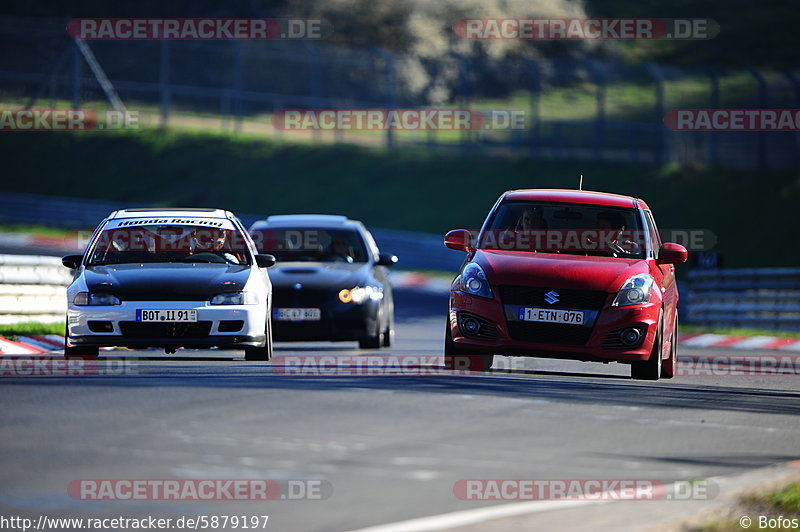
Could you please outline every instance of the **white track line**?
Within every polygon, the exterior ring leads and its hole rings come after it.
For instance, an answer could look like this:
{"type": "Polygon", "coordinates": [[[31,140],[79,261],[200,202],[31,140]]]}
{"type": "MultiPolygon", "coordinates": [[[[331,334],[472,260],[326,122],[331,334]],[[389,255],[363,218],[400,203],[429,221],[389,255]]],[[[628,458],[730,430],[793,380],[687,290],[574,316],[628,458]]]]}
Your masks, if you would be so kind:
{"type": "Polygon", "coordinates": [[[494,519],[530,514],[575,507],[600,504],[612,502],[608,500],[548,500],[546,501],[532,501],[513,503],[448,513],[369,527],[351,531],[352,532],[423,532],[445,530],[460,526],[470,525],[494,519]]]}

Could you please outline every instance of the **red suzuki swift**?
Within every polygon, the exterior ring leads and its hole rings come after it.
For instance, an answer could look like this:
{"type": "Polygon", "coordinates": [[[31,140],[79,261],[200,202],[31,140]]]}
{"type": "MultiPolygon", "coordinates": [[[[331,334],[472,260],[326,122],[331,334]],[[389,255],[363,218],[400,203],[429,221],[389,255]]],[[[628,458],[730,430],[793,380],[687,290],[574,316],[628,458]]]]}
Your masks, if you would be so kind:
{"type": "Polygon", "coordinates": [[[444,237],[447,248],[468,252],[460,273],[452,284],[445,340],[445,366],[479,371],[490,368],[495,354],[631,364],[632,378],[654,380],[673,377],[677,370],[677,322],[678,294],[673,265],[685,262],[689,253],[681,244],[662,243],[649,206],[640,199],[607,193],[567,190],[515,190],[502,194],[477,234],[463,229],[451,231],[444,237]]]}

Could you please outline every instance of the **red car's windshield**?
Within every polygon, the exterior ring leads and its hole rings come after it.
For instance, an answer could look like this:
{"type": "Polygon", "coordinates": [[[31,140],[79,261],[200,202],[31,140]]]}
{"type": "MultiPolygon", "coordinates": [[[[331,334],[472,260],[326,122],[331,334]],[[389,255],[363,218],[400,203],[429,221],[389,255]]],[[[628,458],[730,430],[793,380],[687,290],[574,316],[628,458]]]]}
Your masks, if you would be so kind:
{"type": "Polygon", "coordinates": [[[635,209],[594,205],[547,202],[509,201],[499,205],[482,231],[478,245],[479,249],[500,249],[520,251],[590,255],[631,258],[644,258],[646,254],[647,240],[639,212],[635,209]]]}

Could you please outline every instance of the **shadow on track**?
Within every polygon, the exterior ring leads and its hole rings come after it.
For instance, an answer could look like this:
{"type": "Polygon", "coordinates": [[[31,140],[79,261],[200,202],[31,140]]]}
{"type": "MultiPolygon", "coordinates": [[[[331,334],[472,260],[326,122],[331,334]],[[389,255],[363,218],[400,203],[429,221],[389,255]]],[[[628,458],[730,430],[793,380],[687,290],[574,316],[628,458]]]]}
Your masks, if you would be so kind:
{"type": "MultiPolygon", "coordinates": [[[[679,381],[650,383],[634,381],[622,376],[570,373],[551,371],[525,371],[477,373],[460,375],[436,366],[407,367],[408,372],[418,371],[422,375],[346,375],[298,374],[302,368],[261,363],[237,361],[225,365],[185,364],[170,360],[167,365],[138,363],[134,360],[119,367],[115,375],[104,375],[65,377],[7,377],[0,379],[1,385],[104,386],[225,388],[316,391],[358,389],[385,390],[400,392],[486,395],[569,403],[598,404],[681,409],[698,409],[800,415],[800,392],[772,391],[749,388],[684,384],[679,381]]],[[[353,366],[330,366],[335,369],[353,366]]]]}

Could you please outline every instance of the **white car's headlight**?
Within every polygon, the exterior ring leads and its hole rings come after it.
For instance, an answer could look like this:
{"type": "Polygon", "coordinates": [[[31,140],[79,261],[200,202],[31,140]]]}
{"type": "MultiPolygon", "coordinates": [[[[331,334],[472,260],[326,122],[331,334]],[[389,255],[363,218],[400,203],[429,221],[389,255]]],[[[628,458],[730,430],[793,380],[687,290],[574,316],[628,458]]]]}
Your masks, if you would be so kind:
{"type": "Polygon", "coordinates": [[[383,298],[383,289],[379,287],[368,286],[364,287],[358,287],[358,286],[351,289],[344,289],[340,291],[338,295],[339,299],[342,303],[351,303],[360,304],[368,300],[379,300],[383,298]]]}
{"type": "Polygon", "coordinates": [[[252,292],[245,291],[243,292],[235,292],[218,294],[212,298],[209,303],[212,305],[245,305],[258,304],[258,298],[256,294],[252,292]]]}
{"type": "Polygon", "coordinates": [[[99,306],[120,305],[121,303],[120,299],[115,296],[110,294],[102,293],[78,292],[73,299],[73,304],[80,306],[99,306]]]}
{"type": "Polygon", "coordinates": [[[481,266],[473,262],[469,262],[464,268],[461,274],[460,281],[462,290],[470,294],[482,297],[492,298],[493,294],[485,273],[481,266]]]}
{"type": "Polygon", "coordinates": [[[640,274],[632,276],[628,279],[619,291],[612,303],[611,307],[627,306],[643,304],[648,302],[654,285],[654,280],[652,276],[648,274],[640,274]]]}

